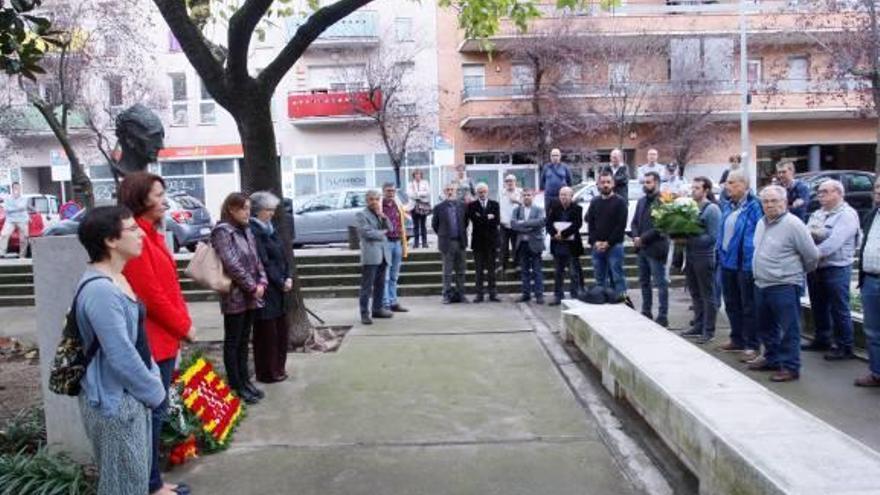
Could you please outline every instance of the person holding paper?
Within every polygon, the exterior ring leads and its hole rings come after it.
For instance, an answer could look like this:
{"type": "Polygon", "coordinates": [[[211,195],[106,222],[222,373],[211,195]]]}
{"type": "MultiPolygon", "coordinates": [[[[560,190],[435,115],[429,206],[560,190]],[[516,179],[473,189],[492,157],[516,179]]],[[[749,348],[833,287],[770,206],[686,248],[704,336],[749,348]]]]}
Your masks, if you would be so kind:
{"type": "Polygon", "coordinates": [[[546,224],[546,229],[551,238],[550,250],[554,260],[555,272],[554,300],[549,304],[552,306],[559,305],[563,297],[564,275],[567,267],[569,271],[570,281],[570,293],[572,298],[576,298],[583,286],[582,268],[579,258],[584,252],[580,231],[583,221],[582,207],[572,202],[573,192],[570,187],[562,187],[559,193],[559,199],[551,203],[548,210],[546,224]]]}

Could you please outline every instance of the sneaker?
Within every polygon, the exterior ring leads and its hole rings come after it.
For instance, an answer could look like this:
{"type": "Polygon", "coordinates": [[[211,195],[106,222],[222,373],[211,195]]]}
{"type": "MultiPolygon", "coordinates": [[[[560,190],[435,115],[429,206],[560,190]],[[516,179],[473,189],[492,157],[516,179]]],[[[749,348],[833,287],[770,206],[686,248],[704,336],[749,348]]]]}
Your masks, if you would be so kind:
{"type": "Polygon", "coordinates": [[[785,382],[794,381],[799,379],[799,373],[788,370],[782,370],[776,372],[770,377],[770,381],[775,382],[785,382]]]}
{"type": "Polygon", "coordinates": [[[716,348],[718,351],[725,352],[741,352],[745,350],[743,347],[737,346],[734,342],[729,342],[716,348]]]}
{"type": "Polygon", "coordinates": [[[361,318],[361,323],[364,325],[371,325],[374,323],[373,322],[369,315],[362,315],[361,318]]]}
{"type": "Polygon", "coordinates": [[[714,335],[710,335],[706,336],[702,336],[698,338],[697,338],[695,342],[700,345],[702,345],[713,342],[714,340],[714,335]]]}
{"type": "Polygon", "coordinates": [[[739,362],[744,363],[749,363],[754,361],[761,356],[756,350],[749,349],[744,351],[739,359],[739,362]]]}
{"type": "Polygon", "coordinates": [[[854,381],[854,385],[858,387],[880,387],[880,376],[871,373],[867,375],[859,378],[854,381]]]}
{"type": "Polygon", "coordinates": [[[836,349],[829,353],[824,355],[824,359],[827,361],[840,361],[847,360],[856,359],[856,357],[851,350],[836,349]]]}
{"type": "Polygon", "coordinates": [[[392,318],[394,314],[390,311],[383,308],[383,309],[374,310],[372,313],[372,318],[392,318]]]}
{"type": "Polygon", "coordinates": [[[393,312],[409,312],[409,310],[408,309],[403,307],[399,304],[394,304],[390,306],[390,310],[393,312]]]}
{"type": "Polygon", "coordinates": [[[696,339],[702,337],[702,331],[693,329],[679,333],[680,336],[684,338],[696,339]]]}

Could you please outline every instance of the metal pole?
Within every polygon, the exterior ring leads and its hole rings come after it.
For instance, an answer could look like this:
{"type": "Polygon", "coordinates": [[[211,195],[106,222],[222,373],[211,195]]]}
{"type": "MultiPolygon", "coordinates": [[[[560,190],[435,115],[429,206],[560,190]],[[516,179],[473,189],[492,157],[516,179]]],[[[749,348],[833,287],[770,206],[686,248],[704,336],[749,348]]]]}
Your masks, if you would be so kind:
{"type": "Polygon", "coordinates": [[[749,176],[751,180],[752,189],[756,187],[757,173],[756,167],[751,167],[749,128],[749,95],[747,37],[747,29],[746,0],[740,0],[739,4],[740,26],[740,94],[741,110],[740,120],[741,134],[741,149],[742,165],[749,176]]]}

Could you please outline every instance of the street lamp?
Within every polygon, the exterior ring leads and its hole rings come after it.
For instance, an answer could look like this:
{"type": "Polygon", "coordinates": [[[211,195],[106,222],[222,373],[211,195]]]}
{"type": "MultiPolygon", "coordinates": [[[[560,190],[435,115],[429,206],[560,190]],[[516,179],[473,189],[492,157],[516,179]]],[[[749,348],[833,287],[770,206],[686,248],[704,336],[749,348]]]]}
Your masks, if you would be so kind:
{"type": "Polygon", "coordinates": [[[741,105],[740,116],[741,142],[741,150],[742,166],[747,168],[747,172],[751,180],[752,187],[756,187],[757,175],[756,167],[750,167],[751,162],[750,157],[749,118],[749,103],[748,70],[747,45],[747,27],[746,4],[747,0],[739,0],[740,34],[740,101],[741,105]]]}

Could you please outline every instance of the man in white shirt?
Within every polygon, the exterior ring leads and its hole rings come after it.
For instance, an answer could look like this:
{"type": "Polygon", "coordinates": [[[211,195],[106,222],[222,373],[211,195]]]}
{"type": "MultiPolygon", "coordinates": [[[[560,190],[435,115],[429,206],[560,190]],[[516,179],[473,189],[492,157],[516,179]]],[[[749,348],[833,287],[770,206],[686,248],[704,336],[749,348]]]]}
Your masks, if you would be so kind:
{"type": "Polygon", "coordinates": [[[499,195],[501,234],[501,246],[500,253],[502,269],[506,270],[509,266],[508,261],[509,256],[516,240],[516,234],[511,228],[511,219],[513,211],[516,207],[522,204],[521,196],[522,192],[521,188],[517,187],[517,178],[512,174],[508,174],[504,180],[504,188],[499,195]]]}
{"type": "Polygon", "coordinates": [[[649,172],[655,172],[661,177],[663,177],[665,173],[665,166],[657,162],[659,155],[657,149],[648,149],[647,156],[648,161],[646,164],[639,166],[637,172],[639,184],[644,184],[645,174],[649,172]]]}

